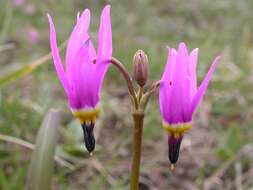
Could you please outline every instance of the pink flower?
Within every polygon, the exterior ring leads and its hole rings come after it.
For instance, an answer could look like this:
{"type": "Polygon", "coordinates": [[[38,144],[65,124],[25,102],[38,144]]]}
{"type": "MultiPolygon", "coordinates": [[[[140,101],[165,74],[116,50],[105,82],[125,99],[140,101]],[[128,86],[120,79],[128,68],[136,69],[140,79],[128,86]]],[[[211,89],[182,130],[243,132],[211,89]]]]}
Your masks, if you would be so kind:
{"type": "Polygon", "coordinates": [[[39,38],[39,34],[37,29],[33,27],[29,27],[26,32],[27,34],[27,38],[29,42],[33,44],[38,42],[39,38]]]}
{"type": "Polygon", "coordinates": [[[22,6],[25,2],[25,0],[12,0],[13,4],[18,7],[22,6]]]}
{"type": "Polygon", "coordinates": [[[97,118],[99,110],[99,99],[101,87],[112,56],[112,39],[110,17],[110,6],[108,5],[104,7],[101,15],[100,26],[98,34],[98,44],[97,53],[95,49],[88,33],[90,21],[90,12],[88,9],[84,10],[80,17],[77,15],[77,22],[72,32],[67,45],[66,56],[66,66],[64,67],[62,63],[57,45],[55,27],[49,14],[48,18],[50,25],[50,40],[52,55],[56,71],[67,96],[68,97],[69,105],[74,116],[79,119],[83,127],[86,147],[90,152],[94,150],[95,146],[95,141],[92,133],[96,118],[97,118]]]}
{"type": "Polygon", "coordinates": [[[168,141],[169,145],[169,157],[171,162],[174,163],[176,162],[178,158],[180,145],[183,135],[187,130],[191,128],[191,123],[193,114],[195,111],[206,91],[210,80],[221,57],[216,57],[204,79],[198,89],[197,86],[197,78],[196,69],[198,57],[198,49],[194,49],[189,55],[186,45],[184,43],[180,43],[178,49],[170,48],[168,50],[169,53],[167,62],[166,67],[161,80],[159,97],[160,103],[160,110],[162,114],[163,120],[163,126],[169,133],[169,137],[168,141]]]}
{"type": "Polygon", "coordinates": [[[26,5],[24,10],[25,14],[29,15],[33,15],[36,11],[36,6],[35,5],[30,3],[31,4],[28,4],[26,5]]]}

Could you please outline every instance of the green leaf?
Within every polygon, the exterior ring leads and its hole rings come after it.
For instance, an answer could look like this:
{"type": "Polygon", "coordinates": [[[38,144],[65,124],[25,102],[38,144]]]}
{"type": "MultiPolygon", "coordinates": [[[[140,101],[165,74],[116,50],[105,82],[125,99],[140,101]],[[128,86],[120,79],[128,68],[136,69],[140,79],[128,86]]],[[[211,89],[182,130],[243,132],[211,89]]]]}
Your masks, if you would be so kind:
{"type": "Polygon", "coordinates": [[[41,190],[50,189],[52,176],[53,175],[54,159],[55,151],[57,143],[58,132],[58,128],[60,123],[60,116],[59,111],[54,110],[50,110],[44,119],[42,124],[39,130],[36,140],[35,148],[32,157],[28,174],[27,187],[26,189],[35,190],[41,190]]]}
{"type": "Polygon", "coordinates": [[[245,140],[243,132],[239,124],[234,124],[230,127],[229,127],[225,134],[222,135],[221,140],[221,144],[217,152],[220,157],[221,158],[225,160],[236,154],[239,149],[244,145],[246,140],[245,140]]]}

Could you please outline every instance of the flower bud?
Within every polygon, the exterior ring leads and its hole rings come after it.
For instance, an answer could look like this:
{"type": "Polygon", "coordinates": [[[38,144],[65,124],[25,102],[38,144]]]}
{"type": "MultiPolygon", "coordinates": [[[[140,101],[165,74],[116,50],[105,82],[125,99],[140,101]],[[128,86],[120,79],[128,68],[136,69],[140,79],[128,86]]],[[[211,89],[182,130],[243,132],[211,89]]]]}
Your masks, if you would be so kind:
{"type": "Polygon", "coordinates": [[[147,55],[142,50],[138,50],[135,54],[133,60],[133,74],[134,78],[138,84],[138,85],[142,87],[146,84],[148,77],[148,59],[147,55]]]}

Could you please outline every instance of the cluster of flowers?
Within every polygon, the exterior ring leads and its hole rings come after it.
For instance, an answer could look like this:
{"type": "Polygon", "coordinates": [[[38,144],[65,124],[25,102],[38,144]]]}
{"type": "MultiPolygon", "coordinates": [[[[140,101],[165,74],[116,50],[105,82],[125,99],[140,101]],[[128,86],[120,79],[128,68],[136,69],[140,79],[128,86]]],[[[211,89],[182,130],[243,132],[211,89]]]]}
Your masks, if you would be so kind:
{"type": "MultiPolygon", "coordinates": [[[[90,12],[87,8],[81,15],[77,14],[77,22],[68,41],[66,53],[66,64],[65,69],[62,63],[57,45],[55,26],[49,14],[48,18],[50,25],[50,41],[52,54],[56,71],[67,96],[70,108],[74,116],[80,120],[84,133],[85,144],[88,151],[91,152],[95,149],[95,140],[93,134],[94,125],[99,113],[99,104],[101,87],[107,70],[110,64],[112,57],[112,37],[110,17],[110,6],[106,5],[102,11],[98,36],[98,46],[96,51],[88,33],[90,21],[90,12]]],[[[168,57],[166,66],[160,82],[160,89],[159,96],[160,108],[163,119],[163,128],[168,132],[169,156],[171,163],[177,162],[180,146],[184,133],[191,128],[192,118],[193,114],[200,102],[207,89],[208,84],[219,61],[220,57],[216,57],[204,79],[199,87],[197,87],[197,78],[196,69],[198,57],[198,48],[189,53],[185,44],[180,42],[177,50],[173,48],[168,48],[168,57]]],[[[137,71],[137,79],[139,74],[141,79],[143,74],[140,66],[140,72],[137,71]]]]}

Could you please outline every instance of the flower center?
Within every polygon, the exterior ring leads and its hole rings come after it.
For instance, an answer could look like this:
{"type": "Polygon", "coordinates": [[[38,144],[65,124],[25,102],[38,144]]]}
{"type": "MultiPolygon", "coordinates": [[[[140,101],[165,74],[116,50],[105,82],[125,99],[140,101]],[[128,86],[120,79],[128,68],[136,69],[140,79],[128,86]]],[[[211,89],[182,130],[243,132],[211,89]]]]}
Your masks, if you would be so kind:
{"type": "Polygon", "coordinates": [[[77,118],[78,120],[79,118],[80,123],[83,124],[90,125],[95,123],[99,113],[99,108],[93,108],[95,109],[79,110],[72,110],[72,112],[73,116],[77,118]]]}
{"type": "Polygon", "coordinates": [[[192,126],[192,124],[190,123],[184,123],[174,124],[170,124],[163,122],[163,128],[169,133],[173,136],[178,138],[182,136],[183,136],[183,134],[189,130],[192,126]]]}

